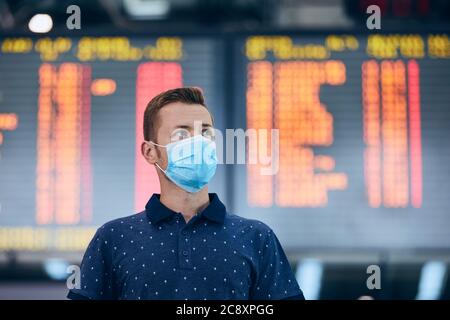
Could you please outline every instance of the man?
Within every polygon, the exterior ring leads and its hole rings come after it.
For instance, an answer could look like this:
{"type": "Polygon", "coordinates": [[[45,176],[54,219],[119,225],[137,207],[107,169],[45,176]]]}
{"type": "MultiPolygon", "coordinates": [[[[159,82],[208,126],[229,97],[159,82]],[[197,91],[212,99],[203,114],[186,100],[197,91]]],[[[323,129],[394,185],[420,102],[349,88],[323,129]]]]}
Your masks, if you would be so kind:
{"type": "Polygon", "coordinates": [[[212,299],[217,300],[240,299],[303,299],[303,295],[297,283],[284,252],[276,236],[268,226],[257,220],[248,219],[226,212],[225,207],[216,194],[208,192],[207,184],[214,174],[217,163],[212,118],[207,108],[201,91],[197,88],[179,88],[161,93],[149,102],[144,115],[144,141],[141,147],[142,153],[148,163],[156,167],[162,194],[153,194],[143,212],[109,222],[98,229],[84,256],[81,267],[81,288],[69,290],[68,297],[72,299],[212,299]],[[201,129],[194,128],[201,122],[201,129]]]}

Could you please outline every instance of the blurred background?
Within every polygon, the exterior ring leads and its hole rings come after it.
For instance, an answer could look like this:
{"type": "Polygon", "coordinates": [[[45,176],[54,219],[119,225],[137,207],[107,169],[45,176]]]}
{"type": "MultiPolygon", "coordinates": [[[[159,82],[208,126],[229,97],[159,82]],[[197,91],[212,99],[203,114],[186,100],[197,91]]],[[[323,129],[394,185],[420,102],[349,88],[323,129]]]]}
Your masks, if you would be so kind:
{"type": "Polygon", "coordinates": [[[148,101],[159,92],[179,86],[201,86],[219,129],[279,129],[279,169],[274,176],[260,175],[264,165],[246,164],[236,157],[233,164],[220,165],[209,190],[217,192],[232,213],[264,221],[277,233],[307,299],[355,299],[366,294],[377,299],[450,299],[450,221],[450,40],[450,1],[439,0],[134,0],[58,1],[0,0],[0,299],[66,299],[67,266],[80,263],[84,250],[96,229],[107,221],[141,211],[151,194],[159,191],[155,172],[139,156],[143,112],[148,101]],[[369,289],[366,284],[375,264],[380,270],[381,289],[369,289]],[[381,17],[379,26],[375,18],[365,10],[371,5],[379,6],[381,17]]]}

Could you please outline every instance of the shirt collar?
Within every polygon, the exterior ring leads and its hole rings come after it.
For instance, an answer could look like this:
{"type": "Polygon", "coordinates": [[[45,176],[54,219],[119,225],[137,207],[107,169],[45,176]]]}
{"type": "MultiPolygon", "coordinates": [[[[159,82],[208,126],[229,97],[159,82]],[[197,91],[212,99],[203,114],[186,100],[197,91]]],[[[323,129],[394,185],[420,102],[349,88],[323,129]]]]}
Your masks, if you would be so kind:
{"type": "MultiPolygon", "coordinates": [[[[153,194],[147,203],[145,209],[147,216],[151,222],[151,223],[155,224],[177,213],[170,209],[160,202],[160,194],[153,194]]],[[[210,203],[199,215],[203,216],[212,221],[222,224],[224,221],[226,214],[226,209],[224,205],[220,200],[217,194],[213,193],[209,193],[209,199],[210,203]]]]}

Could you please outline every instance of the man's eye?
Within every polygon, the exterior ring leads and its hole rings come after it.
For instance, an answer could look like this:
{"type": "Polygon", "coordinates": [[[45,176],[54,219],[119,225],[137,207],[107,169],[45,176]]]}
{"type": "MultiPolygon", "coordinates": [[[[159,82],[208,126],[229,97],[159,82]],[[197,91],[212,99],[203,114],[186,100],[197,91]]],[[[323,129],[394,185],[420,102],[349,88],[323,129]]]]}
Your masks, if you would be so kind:
{"type": "Polygon", "coordinates": [[[215,137],[214,130],[210,128],[209,128],[202,130],[202,135],[206,138],[211,139],[209,140],[214,140],[215,137]]]}
{"type": "Polygon", "coordinates": [[[190,132],[184,129],[178,129],[174,131],[171,136],[171,142],[179,141],[185,139],[189,138],[190,136],[190,132]]]}

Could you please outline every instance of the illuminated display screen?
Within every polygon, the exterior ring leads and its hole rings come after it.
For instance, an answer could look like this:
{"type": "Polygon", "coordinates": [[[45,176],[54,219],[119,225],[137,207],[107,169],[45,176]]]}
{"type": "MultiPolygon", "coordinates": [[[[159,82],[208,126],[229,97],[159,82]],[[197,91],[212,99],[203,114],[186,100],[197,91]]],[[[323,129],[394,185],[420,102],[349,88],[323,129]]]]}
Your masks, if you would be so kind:
{"type": "Polygon", "coordinates": [[[147,102],[156,94],[167,89],[185,85],[203,88],[218,129],[241,128],[255,132],[257,139],[247,145],[247,164],[220,165],[209,190],[218,193],[231,211],[242,216],[259,219],[271,226],[286,248],[433,248],[450,246],[450,115],[450,43],[447,33],[431,34],[337,35],[260,35],[227,37],[160,37],[0,38],[0,250],[83,250],[98,226],[109,220],[141,211],[151,193],[159,191],[155,170],[140,157],[139,145],[142,140],[142,116],[147,102]],[[233,58],[225,55],[226,41],[232,46],[233,58]]]}
{"type": "MultiPolygon", "coordinates": [[[[199,37],[140,37],[25,38],[0,38],[0,250],[83,250],[98,226],[110,220],[142,211],[151,194],[160,191],[155,169],[146,163],[140,154],[140,144],[143,139],[142,127],[143,113],[149,100],[161,91],[181,86],[198,86],[204,89],[207,103],[216,116],[215,126],[224,129],[222,81],[222,41],[199,37]]],[[[224,196],[224,172],[220,167],[210,189],[224,196]]]]}
{"type": "Polygon", "coordinates": [[[274,228],[283,243],[290,247],[304,247],[425,248],[450,246],[450,131],[450,42],[447,34],[327,35],[255,35],[243,38],[235,44],[235,105],[236,109],[235,126],[268,133],[254,140],[258,146],[260,161],[241,166],[234,173],[233,209],[250,217],[261,219],[274,228]],[[275,174],[261,174],[268,165],[263,156],[275,154],[275,150],[280,150],[275,174]],[[270,135],[271,129],[278,132],[278,138],[270,135]]]}

